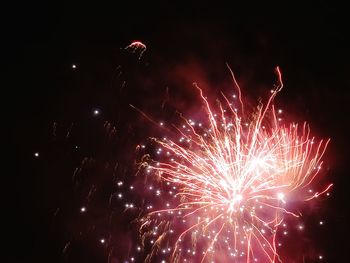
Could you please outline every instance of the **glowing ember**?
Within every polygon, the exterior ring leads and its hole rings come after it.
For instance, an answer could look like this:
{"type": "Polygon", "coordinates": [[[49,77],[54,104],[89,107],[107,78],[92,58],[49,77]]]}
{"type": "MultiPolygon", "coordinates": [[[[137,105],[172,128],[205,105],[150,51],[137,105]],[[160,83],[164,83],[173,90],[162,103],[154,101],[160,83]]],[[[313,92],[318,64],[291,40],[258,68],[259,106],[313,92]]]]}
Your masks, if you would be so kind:
{"type": "MultiPolygon", "coordinates": [[[[184,126],[177,128],[180,138],[175,140],[166,138],[152,140],[156,153],[154,159],[148,154],[144,155],[140,164],[147,177],[152,176],[154,185],[147,186],[146,191],[154,192],[156,200],[146,205],[146,213],[140,220],[140,230],[143,246],[150,251],[145,261],[160,257],[168,262],[201,262],[205,261],[228,262],[282,262],[276,247],[283,247],[277,240],[278,227],[287,227],[283,220],[289,216],[300,217],[299,213],[291,208],[289,201],[302,202],[316,198],[330,189],[332,183],[318,192],[309,190],[311,186],[315,189],[322,163],[321,159],[330,140],[316,142],[307,124],[300,125],[292,123],[288,125],[282,124],[278,115],[282,114],[282,110],[275,111],[273,100],[283,86],[280,70],[277,67],[278,84],[273,90],[265,105],[261,104],[248,116],[245,110],[240,89],[231,70],[232,78],[239,93],[232,98],[238,102],[233,102],[223,94],[224,104],[220,104],[216,107],[210,104],[199,87],[195,84],[204,103],[207,117],[207,123],[184,119],[184,126]]],[[[298,229],[303,230],[304,226],[300,224],[298,229]]],[[[289,231],[283,230],[286,236],[289,231]]]]}

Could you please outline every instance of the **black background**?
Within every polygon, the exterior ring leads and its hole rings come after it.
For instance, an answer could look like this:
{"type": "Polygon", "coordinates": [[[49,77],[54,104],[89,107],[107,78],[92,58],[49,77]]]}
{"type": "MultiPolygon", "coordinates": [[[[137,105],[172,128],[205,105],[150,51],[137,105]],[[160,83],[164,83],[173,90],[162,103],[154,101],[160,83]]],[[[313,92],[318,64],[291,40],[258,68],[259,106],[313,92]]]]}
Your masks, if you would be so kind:
{"type": "MultiPolygon", "coordinates": [[[[72,176],[75,167],[79,167],[82,159],[86,156],[127,167],[133,163],[133,150],[127,149],[147,137],[149,133],[139,134],[144,124],[138,114],[127,106],[131,103],[154,114],[157,119],[157,110],[153,103],[160,103],[166,86],[189,85],[198,75],[205,75],[209,83],[218,83],[227,76],[226,61],[230,64],[250,95],[258,96],[251,85],[262,83],[259,92],[274,82],[273,68],[279,64],[284,76],[285,88],[278,99],[282,106],[298,121],[308,120],[317,135],[332,140],[325,159],[330,180],[335,184],[331,197],[325,202],[324,217],[327,223],[322,232],[314,231],[313,236],[324,250],[325,262],[346,262],[348,245],[347,238],[348,211],[349,115],[349,69],[348,16],[345,5],[330,1],[317,1],[310,3],[295,3],[291,4],[269,3],[189,3],[182,5],[171,3],[116,3],[112,6],[85,3],[79,4],[59,2],[50,5],[43,3],[17,3],[5,8],[2,25],[3,57],[5,64],[3,94],[3,129],[10,132],[3,140],[10,143],[11,168],[3,171],[3,215],[7,220],[3,227],[6,234],[3,238],[9,247],[5,252],[8,262],[105,262],[112,247],[124,242],[130,218],[116,219],[118,226],[110,227],[111,210],[108,197],[116,190],[109,170],[97,166],[88,180],[75,186],[72,176]],[[97,193],[91,205],[94,214],[81,219],[79,211],[81,204],[86,202],[87,188],[92,184],[97,185],[97,193]],[[141,61],[126,54],[123,48],[134,40],[142,40],[148,47],[141,61]],[[117,127],[117,139],[111,143],[104,140],[105,132],[100,129],[106,119],[117,127]],[[184,83],[166,74],[173,71],[182,72],[181,68],[190,70],[184,83]],[[102,246],[95,240],[110,235],[108,246],[102,246]],[[123,65],[123,78],[118,77],[118,65],[123,65]],[[92,113],[95,108],[102,110],[97,119],[92,113]],[[120,90],[122,80],[127,81],[126,90],[120,90]],[[73,152],[74,145],[81,145],[81,152],[73,152]],[[57,134],[53,137],[53,123],[57,123],[57,134]],[[201,67],[202,74],[196,74],[190,71],[201,67]],[[69,252],[61,252],[69,241],[69,252]],[[35,151],[41,152],[39,158],[32,157],[35,151]],[[69,139],[65,139],[68,131],[72,132],[69,139]],[[76,71],[71,68],[72,64],[78,65],[76,71]],[[98,230],[89,230],[93,224],[98,230]]],[[[181,97],[187,88],[169,89],[173,97],[181,97]]],[[[183,104],[191,103],[191,93],[186,92],[183,104]]]]}

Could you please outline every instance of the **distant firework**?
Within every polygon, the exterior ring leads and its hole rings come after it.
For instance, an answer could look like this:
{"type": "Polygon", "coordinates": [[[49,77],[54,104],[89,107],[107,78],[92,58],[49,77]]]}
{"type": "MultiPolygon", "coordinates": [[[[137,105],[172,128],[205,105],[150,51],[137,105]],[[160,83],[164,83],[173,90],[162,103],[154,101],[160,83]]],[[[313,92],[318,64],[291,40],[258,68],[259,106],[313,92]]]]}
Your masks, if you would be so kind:
{"type": "Polygon", "coordinates": [[[124,48],[127,50],[133,53],[137,53],[140,60],[146,49],[147,49],[145,44],[140,41],[133,41],[131,44],[124,48]]]}
{"type": "MultiPolygon", "coordinates": [[[[206,119],[203,123],[182,117],[184,124],[180,127],[171,127],[177,130],[179,138],[170,138],[170,134],[163,138],[152,138],[150,143],[154,150],[148,150],[149,146],[139,145],[143,157],[139,161],[140,172],[146,175],[145,193],[138,193],[146,198],[143,216],[139,219],[142,248],[137,249],[146,251],[145,262],[152,262],[156,259],[162,262],[282,262],[279,250],[278,232],[287,217],[298,217],[302,216],[292,204],[305,202],[325,194],[333,184],[324,185],[320,191],[313,191],[318,187],[323,155],[330,140],[316,141],[311,134],[308,124],[284,124],[281,118],[282,110],[275,110],[274,99],[283,86],[280,70],[276,68],[278,82],[265,104],[260,103],[255,110],[250,111],[245,108],[240,88],[231,70],[231,75],[238,94],[228,97],[222,93],[222,102],[212,105],[204,95],[200,86],[194,84],[205,107],[206,119]],[[147,199],[147,191],[152,193],[147,199]]],[[[164,128],[166,123],[160,123],[164,128]]],[[[134,42],[135,47],[139,45],[134,42]]]]}

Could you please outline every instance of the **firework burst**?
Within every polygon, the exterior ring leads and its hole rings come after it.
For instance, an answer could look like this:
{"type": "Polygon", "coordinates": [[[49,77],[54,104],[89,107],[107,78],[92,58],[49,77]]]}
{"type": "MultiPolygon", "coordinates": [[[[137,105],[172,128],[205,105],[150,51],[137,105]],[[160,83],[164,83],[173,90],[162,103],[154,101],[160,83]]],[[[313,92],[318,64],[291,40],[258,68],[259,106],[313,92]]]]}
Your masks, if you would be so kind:
{"type": "Polygon", "coordinates": [[[327,185],[317,192],[310,190],[318,181],[322,164],[322,157],[330,140],[316,141],[311,134],[307,123],[300,125],[293,123],[287,125],[282,123],[280,118],[281,110],[275,110],[274,99],[283,86],[280,70],[276,68],[278,81],[265,104],[260,103],[256,109],[250,112],[245,109],[240,88],[230,68],[229,69],[238,94],[230,98],[222,94],[222,103],[211,105],[198,85],[194,84],[200,95],[207,117],[206,121],[202,123],[182,117],[185,124],[181,127],[175,127],[180,138],[152,138],[152,144],[155,149],[155,156],[144,154],[140,162],[140,171],[145,172],[148,181],[146,190],[153,191],[158,200],[146,204],[145,211],[140,219],[140,230],[143,247],[147,251],[146,262],[162,257],[163,262],[257,262],[282,262],[278,249],[278,229],[287,217],[300,217],[298,210],[291,207],[290,202],[301,203],[316,198],[330,189],[332,184],[327,185]],[[150,187],[149,180],[155,183],[150,187]]]}
{"type": "Polygon", "coordinates": [[[143,55],[147,48],[145,44],[140,41],[133,41],[132,43],[125,47],[125,50],[127,50],[131,52],[131,53],[135,53],[138,54],[138,58],[141,59],[143,55]]]}

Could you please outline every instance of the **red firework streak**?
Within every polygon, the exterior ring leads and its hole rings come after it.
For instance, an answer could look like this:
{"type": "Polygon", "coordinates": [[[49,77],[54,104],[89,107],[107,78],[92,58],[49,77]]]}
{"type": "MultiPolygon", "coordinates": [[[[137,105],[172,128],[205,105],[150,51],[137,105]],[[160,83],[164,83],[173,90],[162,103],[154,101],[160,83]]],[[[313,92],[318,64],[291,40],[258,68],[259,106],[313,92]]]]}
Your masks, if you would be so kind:
{"type": "Polygon", "coordinates": [[[140,220],[140,230],[142,243],[147,251],[146,262],[161,258],[165,262],[282,262],[278,249],[277,234],[279,228],[287,217],[301,217],[300,213],[290,208],[289,202],[307,202],[327,192],[333,186],[329,183],[319,191],[313,191],[319,181],[323,155],[330,140],[315,140],[307,123],[300,125],[293,123],[287,125],[282,123],[279,117],[281,110],[276,111],[273,102],[276,95],[283,87],[281,72],[277,66],[276,71],[278,82],[265,104],[260,103],[256,109],[250,113],[245,111],[240,88],[230,68],[229,69],[238,94],[230,98],[222,94],[222,103],[215,107],[211,105],[198,85],[194,84],[205,107],[207,120],[203,123],[183,118],[184,123],[183,127],[175,127],[180,137],[175,139],[161,138],[151,138],[156,146],[156,158],[143,157],[140,166],[147,176],[155,179],[160,187],[146,186],[154,192],[154,198],[162,198],[158,205],[147,204],[146,211],[140,220]]]}
{"type": "Polygon", "coordinates": [[[147,48],[145,44],[140,41],[133,41],[131,44],[124,48],[127,50],[131,51],[133,53],[139,53],[139,58],[140,60],[143,54],[146,50],[147,48]]]}

